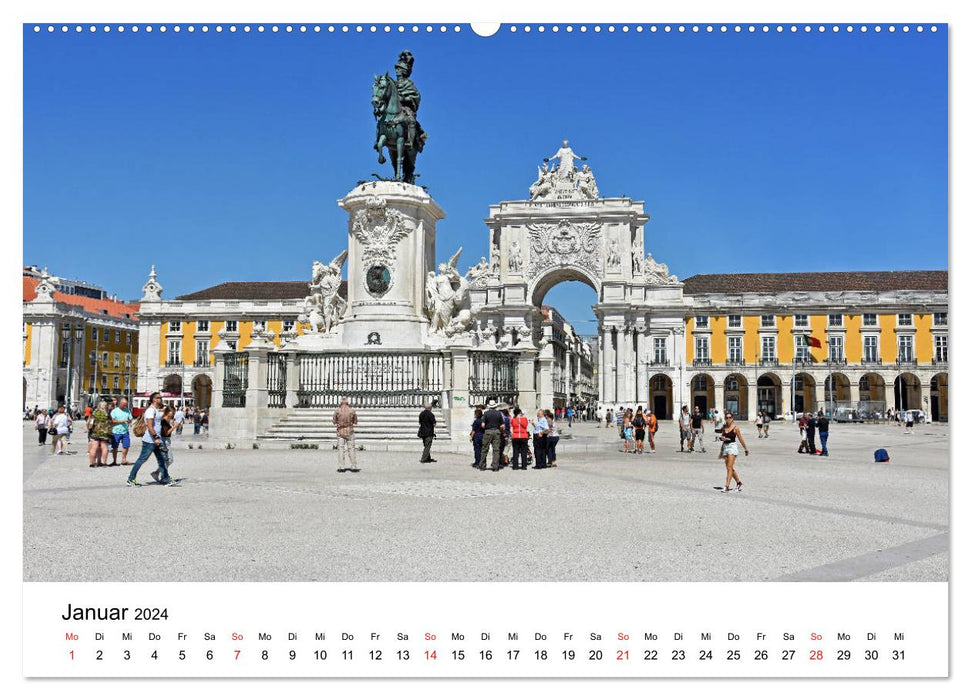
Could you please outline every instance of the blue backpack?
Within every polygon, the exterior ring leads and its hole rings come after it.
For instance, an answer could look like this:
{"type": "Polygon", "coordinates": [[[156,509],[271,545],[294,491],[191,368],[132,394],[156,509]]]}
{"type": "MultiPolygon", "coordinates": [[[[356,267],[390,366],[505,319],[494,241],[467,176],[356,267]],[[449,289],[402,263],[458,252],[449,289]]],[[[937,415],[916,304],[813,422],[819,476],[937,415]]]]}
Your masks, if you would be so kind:
{"type": "Polygon", "coordinates": [[[879,463],[884,462],[890,462],[890,457],[886,449],[881,448],[874,451],[874,458],[875,462],[879,463]]]}

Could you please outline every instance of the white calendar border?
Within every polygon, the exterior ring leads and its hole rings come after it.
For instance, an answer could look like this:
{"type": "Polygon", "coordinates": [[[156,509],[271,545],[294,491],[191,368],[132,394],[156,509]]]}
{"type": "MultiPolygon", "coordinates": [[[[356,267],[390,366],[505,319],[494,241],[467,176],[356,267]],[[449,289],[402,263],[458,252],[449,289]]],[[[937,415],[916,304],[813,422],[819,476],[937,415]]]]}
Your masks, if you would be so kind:
{"type": "MultiPolygon", "coordinates": [[[[968,121],[967,93],[956,78],[970,74],[968,25],[954,2],[927,0],[919,3],[888,0],[873,7],[836,0],[825,0],[801,6],[741,0],[731,3],[697,0],[689,6],[672,3],[632,11],[627,3],[602,0],[586,12],[554,2],[530,3],[493,0],[471,11],[443,2],[421,4],[422,11],[383,0],[375,0],[367,11],[356,5],[323,10],[315,2],[286,0],[264,3],[245,1],[223,6],[176,0],[155,7],[100,0],[79,3],[62,0],[55,2],[16,3],[3,9],[3,94],[10,97],[2,108],[5,139],[0,140],[5,174],[0,192],[16,249],[16,230],[22,230],[21,149],[14,134],[22,133],[21,21],[254,21],[363,21],[400,20],[464,22],[471,18],[522,22],[553,18],[559,21],[621,21],[682,22],[699,21],[848,22],[951,21],[951,124],[968,121]]],[[[322,687],[315,681],[231,682],[233,697],[265,697],[271,692],[285,692],[292,697],[350,693],[359,698],[374,693],[429,697],[493,697],[497,693],[586,697],[606,691],[617,695],[702,696],[738,692],[753,697],[806,697],[820,693],[880,693],[881,700],[930,692],[936,697],[955,694],[957,683],[889,681],[822,681],[825,685],[779,681],[733,681],[728,689],[714,681],[651,681],[650,687],[636,681],[518,681],[469,684],[461,681],[328,681],[322,687]]],[[[145,683],[136,681],[24,682],[20,676],[19,635],[14,634],[17,624],[9,624],[0,646],[4,684],[25,697],[61,697],[77,688],[103,698],[136,696],[140,698],[168,697],[174,692],[215,692],[214,682],[145,683]]],[[[1,516],[4,526],[4,591],[11,623],[20,617],[12,610],[21,599],[22,557],[22,488],[7,488],[1,516]]],[[[963,349],[967,317],[967,288],[962,278],[953,274],[951,284],[953,346],[959,349],[952,364],[953,395],[964,396],[963,349]]],[[[951,637],[952,677],[968,677],[966,658],[971,649],[966,640],[968,602],[952,594],[951,637]]],[[[962,132],[953,129],[952,230],[960,231],[961,194],[967,194],[962,177],[968,152],[962,132]]],[[[15,282],[23,256],[13,255],[1,281],[8,324],[15,316],[15,282]]],[[[969,579],[969,568],[959,546],[951,546],[951,590],[969,579]]],[[[952,494],[967,494],[971,482],[960,461],[952,459],[952,494]]],[[[965,543],[969,535],[966,509],[952,509],[952,526],[956,542],[965,543]]],[[[952,237],[952,267],[968,265],[968,244],[958,234],[952,237]]],[[[4,379],[7,396],[19,396],[18,376],[9,371],[4,379]]],[[[11,345],[2,349],[9,368],[18,361],[11,345]]],[[[19,422],[16,412],[9,411],[6,420],[19,422]]],[[[960,422],[961,404],[951,407],[960,422]]]]}

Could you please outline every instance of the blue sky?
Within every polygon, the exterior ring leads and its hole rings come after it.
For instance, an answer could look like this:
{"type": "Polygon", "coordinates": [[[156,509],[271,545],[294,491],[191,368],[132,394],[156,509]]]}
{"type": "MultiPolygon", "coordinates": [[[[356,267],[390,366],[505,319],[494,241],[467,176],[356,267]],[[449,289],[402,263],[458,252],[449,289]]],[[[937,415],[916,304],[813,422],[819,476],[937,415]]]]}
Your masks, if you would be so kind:
{"type": "MultiPolygon", "coordinates": [[[[641,198],[652,217],[646,228],[647,249],[682,279],[697,273],[942,268],[947,266],[947,36],[944,27],[936,33],[778,33],[509,34],[480,38],[465,28],[460,34],[196,33],[46,33],[24,27],[24,262],[100,284],[124,298],[137,298],[153,261],[169,297],[228,281],[308,279],[312,259],[330,259],[346,246],[346,215],[334,202],[372,172],[391,173],[374,161],[370,87],[374,73],[391,71],[398,52],[407,47],[416,57],[414,80],[422,93],[421,122],[431,136],[418,165],[420,181],[449,215],[439,226],[439,259],[464,246],[463,267],[487,253],[488,204],[526,197],[541,158],[552,154],[564,137],[590,161],[602,195],[641,198]]],[[[558,286],[546,297],[570,320],[592,319],[593,292],[577,282],[558,286]]]]}

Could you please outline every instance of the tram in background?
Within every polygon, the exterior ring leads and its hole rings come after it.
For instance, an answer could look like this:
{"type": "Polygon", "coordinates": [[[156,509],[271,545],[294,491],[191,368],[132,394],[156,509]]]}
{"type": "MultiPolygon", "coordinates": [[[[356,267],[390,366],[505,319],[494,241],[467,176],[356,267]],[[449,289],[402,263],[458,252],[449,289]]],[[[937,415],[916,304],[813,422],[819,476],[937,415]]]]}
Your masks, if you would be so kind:
{"type": "MultiPolygon", "coordinates": [[[[191,393],[178,394],[174,394],[167,392],[160,392],[162,399],[163,405],[169,405],[176,409],[181,405],[186,412],[194,407],[194,400],[191,393]]],[[[137,418],[149,405],[149,399],[152,392],[141,392],[132,396],[130,408],[133,416],[137,418]]]]}

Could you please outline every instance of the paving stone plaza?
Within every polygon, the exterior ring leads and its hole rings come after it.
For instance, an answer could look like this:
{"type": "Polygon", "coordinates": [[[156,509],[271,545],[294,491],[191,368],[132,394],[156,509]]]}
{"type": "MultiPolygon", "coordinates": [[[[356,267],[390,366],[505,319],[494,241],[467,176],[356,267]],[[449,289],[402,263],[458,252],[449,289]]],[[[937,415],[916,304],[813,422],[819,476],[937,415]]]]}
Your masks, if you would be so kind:
{"type": "MultiPolygon", "coordinates": [[[[768,440],[757,439],[751,422],[741,426],[753,455],[737,464],[744,492],[723,493],[724,468],[711,441],[706,454],[679,453],[676,425],[662,422],[655,455],[624,455],[615,430],[579,423],[559,442],[557,469],[481,472],[470,467],[472,453],[433,452],[439,462],[419,465],[420,441],[412,452],[359,451],[360,473],[336,473],[336,451],[277,449],[187,449],[190,435],[175,439],[174,476],[186,478],[178,488],[125,488],[126,468],[87,468],[84,430],[75,433],[71,456],[56,456],[39,446],[29,424],[24,427],[24,581],[945,581],[948,577],[948,425],[918,425],[912,435],[895,426],[833,424],[829,458],[797,455],[798,432],[791,424],[775,422],[768,440]],[[885,446],[892,456],[891,464],[874,464],[872,453],[885,446]]],[[[148,482],[148,466],[139,477],[148,482]]]]}

